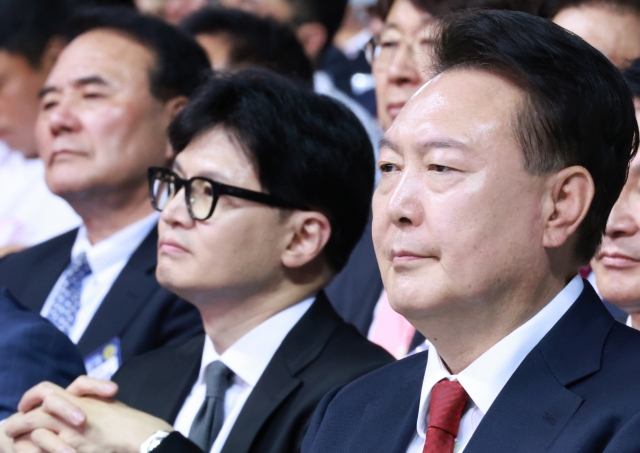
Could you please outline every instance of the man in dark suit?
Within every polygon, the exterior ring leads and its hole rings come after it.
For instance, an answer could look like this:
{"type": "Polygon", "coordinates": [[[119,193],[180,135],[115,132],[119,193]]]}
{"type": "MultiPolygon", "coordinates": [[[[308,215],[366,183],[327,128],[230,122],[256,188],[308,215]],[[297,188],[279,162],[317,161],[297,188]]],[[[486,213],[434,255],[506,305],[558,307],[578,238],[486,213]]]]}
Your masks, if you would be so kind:
{"type": "Polygon", "coordinates": [[[41,421],[53,419],[40,409],[16,416],[5,425],[9,435],[17,437],[26,426],[56,429],[60,438],[35,429],[30,438],[46,451],[65,441],[78,451],[94,448],[119,451],[259,453],[298,453],[315,407],[326,393],[394,360],[384,350],[372,344],[336,314],[322,289],[346,262],[367,221],[374,175],[371,145],[356,117],[345,106],[264,70],[221,75],[210,81],[170,126],[170,138],[177,155],[173,170],[150,169],[153,204],[162,211],[159,226],[159,259],[156,273],[161,283],[197,306],[202,315],[207,335],[133,359],[113,377],[120,389],[115,397],[139,410],[75,395],[113,396],[115,384],[81,378],[66,391],[46,383],[25,394],[20,409],[27,412],[47,394],[52,398],[41,407],[64,409],[51,413],[66,420],[75,410],[84,413],[84,423],[70,422],[80,430],[62,432],[41,421]]]}
{"type": "Polygon", "coordinates": [[[157,217],[148,201],[147,168],[152,165],[167,166],[173,159],[164,130],[193,93],[208,65],[205,53],[192,38],[158,20],[142,16],[129,9],[92,10],[78,15],[67,29],[68,46],[61,53],[41,92],[41,105],[36,134],[49,188],[68,201],[83,220],[81,227],[20,253],[8,256],[0,261],[0,284],[7,286],[25,306],[49,319],[75,342],[86,361],[89,373],[108,378],[119,364],[136,355],[202,333],[200,315],[189,304],[159,286],[154,275],[157,249],[157,217]],[[117,363],[105,370],[100,356],[106,348],[117,363]]]}
{"type": "Polygon", "coordinates": [[[640,334],[615,321],[577,270],[591,258],[601,242],[609,214],[624,185],[627,168],[638,149],[638,131],[632,98],[619,72],[605,57],[578,37],[543,19],[516,12],[479,10],[461,13],[442,20],[436,45],[435,76],[407,104],[383,139],[379,164],[383,175],[373,199],[373,240],[390,304],[416,326],[432,344],[430,350],[386,367],[328,394],[317,410],[302,449],[304,453],[385,451],[402,453],[503,452],[640,452],[640,387],[632,377],[640,373],[640,334]]]}
{"type": "Polygon", "coordinates": [[[79,376],[85,373],[82,358],[72,343],[50,323],[38,315],[30,312],[25,308],[4,288],[0,288],[0,359],[0,421],[16,412],[21,395],[36,384],[45,380],[66,386],[79,376]]]}

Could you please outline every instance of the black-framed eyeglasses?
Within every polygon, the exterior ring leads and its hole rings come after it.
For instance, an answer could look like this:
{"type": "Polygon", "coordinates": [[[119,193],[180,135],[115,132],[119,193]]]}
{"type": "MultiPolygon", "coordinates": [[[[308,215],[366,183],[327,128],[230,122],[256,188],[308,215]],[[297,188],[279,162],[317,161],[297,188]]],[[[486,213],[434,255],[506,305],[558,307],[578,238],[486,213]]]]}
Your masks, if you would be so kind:
{"type": "Polygon", "coordinates": [[[220,196],[227,195],[244,199],[279,208],[303,210],[310,210],[305,206],[288,202],[276,196],[228,185],[203,177],[196,177],[186,180],[181,178],[171,170],[166,168],[153,167],[148,169],[148,175],[151,203],[156,210],[162,211],[181,189],[185,189],[186,204],[190,217],[195,220],[206,220],[213,214],[215,207],[220,196]]]}

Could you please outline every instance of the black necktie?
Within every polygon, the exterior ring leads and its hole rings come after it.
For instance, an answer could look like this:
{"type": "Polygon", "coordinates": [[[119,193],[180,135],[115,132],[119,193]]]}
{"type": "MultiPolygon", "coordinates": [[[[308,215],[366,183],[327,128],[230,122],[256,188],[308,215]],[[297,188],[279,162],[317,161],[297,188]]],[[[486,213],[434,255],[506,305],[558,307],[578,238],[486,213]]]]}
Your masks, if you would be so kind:
{"type": "Polygon", "coordinates": [[[222,427],[224,420],[224,400],[226,392],[230,385],[234,373],[220,361],[214,361],[207,366],[205,371],[206,389],[206,397],[195,418],[191,426],[189,433],[189,439],[201,448],[205,453],[209,452],[222,427]]]}

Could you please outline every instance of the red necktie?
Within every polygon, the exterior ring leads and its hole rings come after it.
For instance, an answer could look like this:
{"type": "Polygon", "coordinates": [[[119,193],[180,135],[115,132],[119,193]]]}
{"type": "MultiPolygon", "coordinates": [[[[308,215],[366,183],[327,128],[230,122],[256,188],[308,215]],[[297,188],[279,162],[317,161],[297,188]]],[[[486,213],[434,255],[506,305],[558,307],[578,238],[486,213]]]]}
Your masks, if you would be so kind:
{"type": "Polygon", "coordinates": [[[469,396],[459,382],[443,379],[432,388],[429,409],[429,417],[427,433],[423,453],[453,453],[455,441],[458,434],[460,422],[464,408],[469,398],[469,396]]]}

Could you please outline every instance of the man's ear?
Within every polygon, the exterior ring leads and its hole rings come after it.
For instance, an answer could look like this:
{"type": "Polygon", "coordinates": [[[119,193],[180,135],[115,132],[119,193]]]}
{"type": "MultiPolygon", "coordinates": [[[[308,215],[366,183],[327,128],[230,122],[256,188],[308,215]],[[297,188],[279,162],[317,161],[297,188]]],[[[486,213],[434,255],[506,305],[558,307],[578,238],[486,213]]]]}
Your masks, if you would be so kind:
{"type": "Polygon", "coordinates": [[[282,262],[285,267],[292,268],[299,268],[314,260],[317,256],[321,254],[331,235],[331,227],[327,217],[318,212],[312,211],[295,211],[290,217],[285,220],[290,227],[291,232],[287,246],[282,255],[282,262]]]}
{"type": "MultiPolygon", "coordinates": [[[[166,122],[165,129],[168,128],[169,124],[188,103],[189,99],[185,96],[178,96],[171,99],[166,102],[164,108],[166,115],[166,122]]],[[[175,157],[174,151],[171,146],[167,139],[167,144],[165,154],[165,158],[167,166],[171,166],[175,157]]]]}
{"type": "Polygon", "coordinates": [[[171,122],[189,102],[189,99],[185,96],[177,96],[165,102],[165,110],[168,114],[169,118],[169,122],[171,122]]]}
{"type": "Polygon", "coordinates": [[[318,59],[328,39],[328,33],[324,25],[318,22],[309,22],[298,27],[296,33],[299,40],[301,42],[306,54],[314,64],[318,59]]]}
{"type": "Polygon", "coordinates": [[[40,67],[44,74],[49,74],[55,63],[60,54],[66,45],[65,41],[59,37],[52,37],[48,42],[42,55],[40,67]]]}
{"type": "Polygon", "coordinates": [[[548,248],[558,248],[567,242],[570,236],[575,233],[587,214],[592,202],[595,191],[594,183],[590,173],[582,166],[573,166],[562,169],[550,178],[547,203],[545,203],[546,217],[544,227],[543,247],[548,248]]]}

